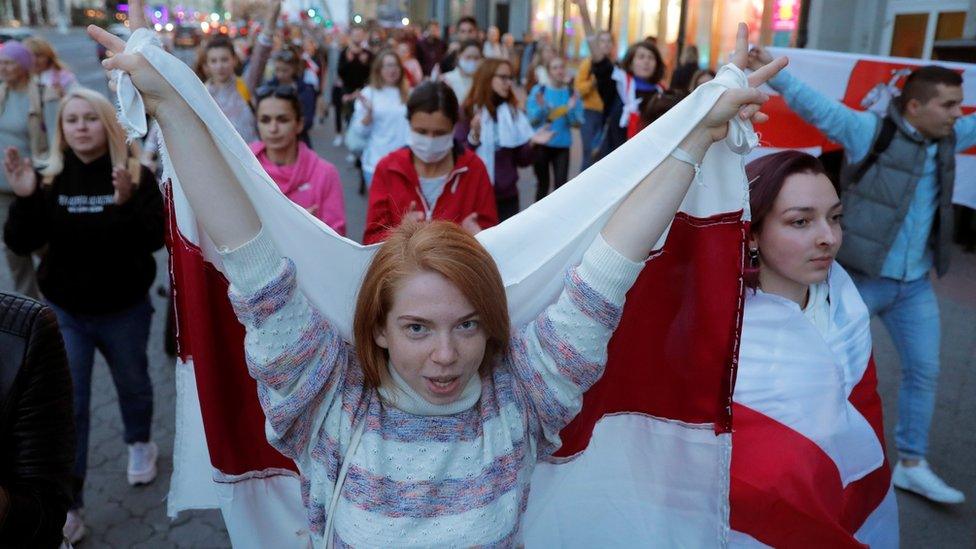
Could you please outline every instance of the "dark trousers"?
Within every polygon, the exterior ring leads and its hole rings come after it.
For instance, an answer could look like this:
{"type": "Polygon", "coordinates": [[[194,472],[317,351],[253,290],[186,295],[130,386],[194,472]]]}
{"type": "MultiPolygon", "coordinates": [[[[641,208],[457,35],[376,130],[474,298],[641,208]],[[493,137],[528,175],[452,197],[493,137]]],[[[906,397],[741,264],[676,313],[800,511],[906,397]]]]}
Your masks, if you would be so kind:
{"type": "Polygon", "coordinates": [[[568,178],[569,148],[553,147],[542,145],[536,147],[536,158],[534,164],[534,169],[537,179],[536,202],[548,195],[551,181],[554,190],[565,184],[568,178]],[[550,180],[550,166],[552,170],[552,177],[550,180]]]}
{"type": "Polygon", "coordinates": [[[342,102],[343,89],[338,86],[333,86],[331,92],[331,104],[333,108],[335,131],[337,135],[342,133],[343,121],[344,116],[343,109],[343,100],[342,102]]]}
{"type": "Polygon", "coordinates": [[[499,223],[519,213],[519,196],[516,194],[515,196],[504,198],[496,197],[496,204],[498,213],[499,223]]]}
{"type": "Polygon", "coordinates": [[[50,303],[56,314],[63,337],[73,384],[74,409],[76,432],[76,458],[74,470],[74,500],[70,508],[75,509],[83,506],[82,494],[87,467],[92,369],[96,348],[105,357],[117,392],[124,430],[124,441],[128,444],[150,441],[153,406],[153,390],[148,371],[147,345],[153,309],[148,298],[134,306],[120,312],[106,315],[87,315],[71,313],[50,303]]]}

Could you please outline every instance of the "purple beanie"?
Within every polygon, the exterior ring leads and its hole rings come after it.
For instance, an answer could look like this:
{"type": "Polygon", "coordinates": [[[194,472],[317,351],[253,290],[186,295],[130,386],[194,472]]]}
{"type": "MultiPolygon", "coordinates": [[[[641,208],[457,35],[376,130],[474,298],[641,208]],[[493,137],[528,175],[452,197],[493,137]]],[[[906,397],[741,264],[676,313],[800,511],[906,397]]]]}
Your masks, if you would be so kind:
{"type": "Polygon", "coordinates": [[[10,40],[0,45],[0,57],[5,57],[15,62],[29,73],[32,69],[34,64],[34,55],[28,48],[21,43],[15,40],[10,40]]]}

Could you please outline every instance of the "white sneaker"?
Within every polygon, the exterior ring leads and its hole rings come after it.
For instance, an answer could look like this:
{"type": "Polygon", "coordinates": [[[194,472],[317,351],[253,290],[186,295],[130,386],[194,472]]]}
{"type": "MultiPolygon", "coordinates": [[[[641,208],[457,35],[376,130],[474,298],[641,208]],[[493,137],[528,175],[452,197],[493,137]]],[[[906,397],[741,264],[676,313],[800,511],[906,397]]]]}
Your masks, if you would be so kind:
{"type": "Polygon", "coordinates": [[[332,142],[333,147],[338,147],[342,145],[343,141],[343,137],[341,134],[336,136],[335,137],[332,142]]]}
{"type": "Polygon", "coordinates": [[[130,485],[148,484],[154,480],[157,474],[157,469],[156,464],[158,453],[158,447],[153,441],[142,443],[135,443],[128,446],[129,454],[127,472],[128,481],[130,485]]]}
{"type": "Polygon", "coordinates": [[[74,544],[78,543],[86,534],[86,529],[80,513],[80,508],[73,510],[69,510],[67,514],[65,523],[63,527],[63,536],[69,543],[74,544]]]}
{"type": "Polygon", "coordinates": [[[893,482],[895,486],[901,489],[910,491],[936,502],[948,504],[958,504],[965,501],[965,497],[962,492],[949,486],[930,469],[928,464],[925,460],[921,460],[917,466],[905,466],[899,461],[895,468],[893,475],[893,482]]]}

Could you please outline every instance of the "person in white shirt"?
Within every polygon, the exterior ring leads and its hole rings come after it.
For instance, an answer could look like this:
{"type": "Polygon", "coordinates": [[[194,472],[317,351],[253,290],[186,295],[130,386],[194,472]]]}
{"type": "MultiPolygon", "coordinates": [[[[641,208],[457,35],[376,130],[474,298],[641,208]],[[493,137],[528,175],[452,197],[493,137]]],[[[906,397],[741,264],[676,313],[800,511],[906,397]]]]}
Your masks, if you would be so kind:
{"type": "Polygon", "coordinates": [[[346,140],[347,147],[354,153],[361,152],[361,164],[365,183],[369,187],[376,165],[380,159],[389,153],[406,145],[409,128],[406,117],[406,101],[408,94],[408,88],[402,64],[398,56],[391,50],[383,50],[373,61],[368,85],[362,90],[355,104],[352,119],[346,140]]]}
{"type": "Polygon", "coordinates": [[[474,40],[470,40],[463,43],[460,47],[457,65],[454,70],[448,72],[443,75],[442,80],[449,85],[454,92],[458,100],[459,104],[463,104],[471,88],[473,80],[473,76],[479,65],[482,59],[482,53],[481,48],[478,42],[474,40]]]}

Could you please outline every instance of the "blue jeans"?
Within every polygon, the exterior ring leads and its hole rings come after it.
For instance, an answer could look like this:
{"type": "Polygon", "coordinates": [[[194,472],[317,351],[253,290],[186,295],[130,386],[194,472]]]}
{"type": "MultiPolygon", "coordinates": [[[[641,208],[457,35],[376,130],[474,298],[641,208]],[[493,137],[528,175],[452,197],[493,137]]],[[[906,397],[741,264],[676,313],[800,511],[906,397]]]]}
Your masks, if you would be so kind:
{"type": "Polygon", "coordinates": [[[902,373],[898,401],[898,418],[895,434],[896,446],[902,459],[923,459],[927,454],[930,425],[933,417],[940,362],[940,320],[938,302],[928,277],[912,281],[902,281],[886,278],[868,278],[855,275],[853,279],[872,316],[878,314],[891,336],[900,358],[902,373]]]}
{"type": "Polygon", "coordinates": [[[72,510],[83,506],[83,489],[87,465],[92,367],[96,348],[105,357],[115,386],[124,427],[124,441],[128,444],[150,441],[153,406],[153,392],[148,370],[147,345],[153,309],[147,296],[143,302],[120,312],[104,315],[86,315],[71,313],[54,305],[49,304],[56,314],[63,337],[73,384],[74,412],[77,439],[72,510]]]}
{"type": "Polygon", "coordinates": [[[586,109],[584,112],[584,120],[581,128],[582,152],[581,172],[594,163],[593,153],[602,146],[603,131],[606,119],[603,112],[586,109]]]}

